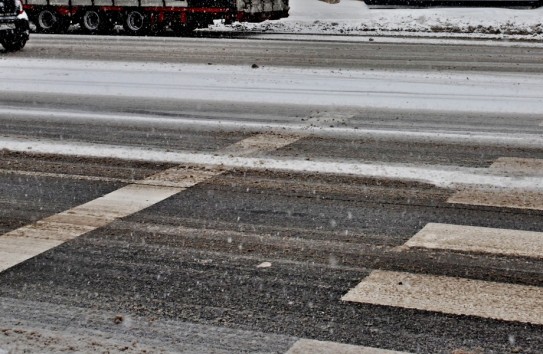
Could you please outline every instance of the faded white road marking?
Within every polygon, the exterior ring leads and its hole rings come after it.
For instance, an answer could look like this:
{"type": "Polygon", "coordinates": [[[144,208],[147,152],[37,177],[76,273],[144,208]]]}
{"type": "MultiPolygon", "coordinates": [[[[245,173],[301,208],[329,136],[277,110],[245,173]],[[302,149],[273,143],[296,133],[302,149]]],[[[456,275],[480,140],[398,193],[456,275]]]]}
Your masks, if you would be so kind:
{"type": "Polygon", "coordinates": [[[543,232],[535,232],[479,227],[444,224],[429,223],[420,231],[416,235],[406,242],[404,246],[434,249],[489,253],[503,255],[539,258],[543,258],[543,232]]]}
{"type": "MultiPolygon", "coordinates": [[[[227,169],[215,168],[196,168],[176,167],[161,172],[121,188],[104,196],[12,231],[0,236],[0,272],[70,240],[96,229],[105,226],[115,220],[142,210],[166,199],[186,189],[223,173],[227,169]]],[[[245,155],[250,155],[258,152],[260,144],[263,150],[267,151],[290,144],[300,138],[261,134],[248,138],[246,142],[239,142],[229,147],[229,152],[245,155]]]]}
{"type": "MultiPolygon", "coordinates": [[[[496,188],[489,189],[469,189],[459,191],[452,195],[447,201],[449,203],[488,206],[523,209],[543,210],[543,191],[533,191],[522,189],[496,188]]],[[[539,177],[539,179],[543,181],[543,178],[539,177]]]]}
{"type": "Polygon", "coordinates": [[[309,353],[314,354],[401,354],[406,352],[401,352],[376,348],[345,344],[341,343],[306,339],[299,339],[285,354],[305,354],[309,353]]]}
{"type": "Polygon", "coordinates": [[[226,171],[226,169],[206,168],[199,169],[195,168],[174,167],[155,174],[144,179],[134,183],[144,185],[174,187],[184,189],[189,188],[199,183],[212,178],[226,171]]]}
{"type": "Polygon", "coordinates": [[[134,213],[159,202],[181,191],[181,188],[174,188],[151,186],[129,185],[104,196],[84,204],[7,233],[0,237],[0,255],[8,254],[9,256],[0,258],[0,272],[85,233],[106,225],[114,220],[134,213]]]}
{"type": "MultiPolygon", "coordinates": [[[[523,209],[543,210],[543,191],[529,190],[518,186],[511,188],[470,188],[456,192],[446,201],[450,203],[476,205],[501,207],[523,209]]],[[[543,181],[543,160],[537,159],[502,157],[496,160],[487,170],[509,175],[514,179],[520,180],[533,179],[535,178],[543,181]]]]}
{"type": "Polygon", "coordinates": [[[254,154],[273,151],[291,144],[299,140],[302,137],[298,136],[265,134],[258,134],[245,139],[244,139],[237,143],[231,145],[223,150],[223,153],[231,153],[240,156],[249,156],[254,154]]]}
{"type": "Polygon", "coordinates": [[[347,301],[432,311],[458,315],[468,315],[508,321],[515,321],[543,325],[543,289],[539,287],[483,281],[449,277],[385,271],[373,271],[369,276],[343,296],[342,300],[347,301]]]}
{"type": "Polygon", "coordinates": [[[499,157],[490,167],[491,169],[496,170],[515,173],[520,173],[528,175],[543,175],[543,159],[518,158],[506,157],[499,157]]]}
{"type": "MultiPolygon", "coordinates": [[[[332,173],[338,175],[347,175],[420,181],[440,187],[470,186],[471,185],[480,186],[539,190],[543,190],[543,177],[529,177],[517,178],[490,171],[486,168],[465,168],[445,166],[421,166],[406,164],[361,163],[326,161],[309,161],[297,159],[246,157],[241,152],[236,156],[221,153],[217,154],[180,152],[109,145],[42,140],[38,141],[15,138],[0,138],[0,149],[4,148],[11,151],[57,154],[65,156],[81,156],[101,158],[113,158],[137,161],[161,162],[210,166],[222,168],[239,168],[284,171],[307,173],[332,173]]],[[[251,151],[250,145],[247,149],[251,151]]]]}

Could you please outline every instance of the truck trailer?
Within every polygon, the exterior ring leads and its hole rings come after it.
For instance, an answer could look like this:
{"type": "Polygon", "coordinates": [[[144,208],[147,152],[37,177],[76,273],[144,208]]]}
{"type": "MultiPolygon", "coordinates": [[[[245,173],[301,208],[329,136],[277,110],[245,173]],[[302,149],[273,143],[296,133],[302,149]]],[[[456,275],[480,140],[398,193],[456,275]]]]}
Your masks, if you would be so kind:
{"type": "Polygon", "coordinates": [[[34,23],[37,32],[46,33],[65,33],[72,24],[79,24],[83,32],[90,34],[103,34],[114,33],[115,26],[122,25],[126,34],[134,35],[145,35],[168,28],[180,35],[186,34],[198,28],[205,28],[216,20],[222,20],[227,24],[235,21],[246,22],[258,22],[270,19],[278,19],[288,16],[289,6],[289,0],[22,0],[26,11],[30,19],[34,23]]]}

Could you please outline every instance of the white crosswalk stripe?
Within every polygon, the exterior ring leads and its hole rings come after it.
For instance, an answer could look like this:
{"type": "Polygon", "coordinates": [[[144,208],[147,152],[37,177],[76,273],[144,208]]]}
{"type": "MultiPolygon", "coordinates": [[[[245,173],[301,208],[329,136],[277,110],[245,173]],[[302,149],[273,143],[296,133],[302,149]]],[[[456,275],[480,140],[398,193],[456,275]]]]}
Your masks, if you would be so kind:
{"type": "Polygon", "coordinates": [[[543,175],[543,159],[518,158],[504,157],[500,157],[488,168],[495,170],[508,172],[520,174],[537,175],[543,175]]]}
{"type": "Polygon", "coordinates": [[[468,315],[508,321],[513,321],[543,325],[543,291],[540,287],[483,281],[451,277],[376,270],[341,298],[346,301],[407,308],[459,315],[468,315]]]}
{"type": "Polygon", "coordinates": [[[488,253],[500,255],[530,257],[543,259],[543,232],[535,232],[478,227],[457,225],[429,223],[420,231],[416,235],[406,242],[404,246],[411,247],[472,252],[488,253]]]}
{"type": "MultiPolygon", "coordinates": [[[[448,200],[449,203],[460,204],[488,206],[523,209],[543,210],[543,191],[540,189],[535,190],[520,188],[490,188],[467,188],[453,194],[448,200]]],[[[492,171],[506,172],[521,178],[527,178],[539,176],[543,176],[543,160],[539,159],[513,158],[503,157],[496,160],[488,169],[492,171]]]]}
{"type": "Polygon", "coordinates": [[[288,350],[286,354],[304,354],[308,353],[315,354],[397,354],[408,353],[375,348],[351,345],[341,343],[304,339],[300,339],[288,350]]]}
{"type": "Polygon", "coordinates": [[[543,210],[543,192],[520,189],[493,188],[491,189],[473,189],[469,188],[455,193],[446,202],[456,204],[475,205],[508,208],[520,209],[543,210]]]}

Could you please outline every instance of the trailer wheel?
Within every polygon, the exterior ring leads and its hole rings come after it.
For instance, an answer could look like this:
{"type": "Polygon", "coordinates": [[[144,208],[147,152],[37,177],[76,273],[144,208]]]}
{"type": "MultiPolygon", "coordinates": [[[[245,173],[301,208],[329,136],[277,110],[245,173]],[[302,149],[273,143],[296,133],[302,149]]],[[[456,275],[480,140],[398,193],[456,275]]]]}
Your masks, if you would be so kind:
{"type": "Polygon", "coordinates": [[[113,25],[108,17],[104,13],[100,12],[95,9],[90,9],[83,12],[80,21],[80,26],[83,31],[87,33],[92,34],[105,33],[110,31],[113,27],[113,25]]]}
{"type": "Polygon", "coordinates": [[[123,26],[126,32],[131,35],[144,35],[148,33],[150,28],[150,20],[148,15],[141,11],[137,10],[129,10],[125,15],[123,21],[123,26]]]}
{"type": "Polygon", "coordinates": [[[59,33],[66,32],[70,24],[69,20],[64,18],[58,14],[53,10],[49,9],[44,9],[39,11],[35,19],[36,31],[42,33],[59,33]]]}

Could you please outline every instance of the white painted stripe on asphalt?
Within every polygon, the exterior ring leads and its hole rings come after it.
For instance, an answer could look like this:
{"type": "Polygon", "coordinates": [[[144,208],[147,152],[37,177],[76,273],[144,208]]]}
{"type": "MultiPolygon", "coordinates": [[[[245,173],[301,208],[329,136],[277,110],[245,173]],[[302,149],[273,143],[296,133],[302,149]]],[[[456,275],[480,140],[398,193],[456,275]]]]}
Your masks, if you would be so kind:
{"type": "Polygon", "coordinates": [[[543,259],[543,232],[535,232],[479,227],[446,224],[430,223],[404,244],[403,246],[412,247],[459,251],[488,253],[501,255],[518,256],[537,258],[543,259]]]}
{"type": "Polygon", "coordinates": [[[401,354],[406,352],[402,352],[362,346],[352,345],[334,342],[322,341],[305,339],[301,339],[296,342],[293,345],[285,354],[305,354],[309,353],[314,354],[401,354]]]}
{"type": "Polygon", "coordinates": [[[543,159],[520,158],[508,157],[499,157],[489,168],[496,170],[509,172],[514,173],[520,173],[528,175],[543,175],[543,159]]]}
{"type": "Polygon", "coordinates": [[[64,241],[42,239],[38,239],[29,237],[12,236],[8,234],[0,236],[0,272],[22,262],[23,262],[35,256],[59,245],[64,241]]]}
{"type": "MultiPolygon", "coordinates": [[[[520,209],[543,210],[543,191],[539,190],[540,191],[521,189],[516,189],[496,188],[494,189],[468,189],[456,192],[447,201],[448,203],[485,206],[520,209]]],[[[540,180],[543,180],[541,177],[536,177],[540,180]]]]}
{"type": "Polygon", "coordinates": [[[134,184],[143,185],[173,187],[184,189],[189,188],[197,184],[212,178],[226,171],[226,169],[214,168],[213,167],[197,169],[193,168],[174,167],[155,174],[137,182],[134,184]]]}
{"type": "Polygon", "coordinates": [[[311,161],[292,159],[261,158],[214,154],[182,152],[110,145],[41,140],[37,141],[17,138],[0,138],[0,149],[6,149],[10,151],[56,154],[66,156],[81,156],[101,158],[113,158],[137,161],[164,162],[180,164],[189,164],[213,166],[221,168],[241,168],[261,170],[270,170],[309,173],[325,173],[366,177],[386,178],[421,181],[440,187],[479,186],[536,190],[543,190],[543,179],[539,177],[525,177],[521,179],[514,177],[492,173],[489,169],[452,167],[448,166],[421,166],[406,164],[361,163],[324,161],[311,161]]]}
{"type": "MultiPolygon", "coordinates": [[[[543,191],[527,190],[520,188],[507,189],[495,188],[491,189],[485,188],[469,189],[459,191],[452,195],[448,200],[449,203],[490,206],[523,209],[543,210],[543,191]]],[[[489,167],[489,171],[495,171],[498,173],[507,174],[514,178],[521,180],[528,178],[537,178],[543,180],[543,160],[537,159],[506,157],[500,157],[489,167]]]]}
{"type": "Polygon", "coordinates": [[[0,255],[10,255],[0,258],[0,272],[85,233],[106,225],[114,220],[134,213],[159,202],[181,191],[179,188],[174,188],[151,186],[129,185],[104,196],[84,204],[7,233],[0,237],[0,255]]]}
{"type": "MultiPolygon", "coordinates": [[[[182,167],[176,167],[158,173],[135,183],[128,185],[101,197],[63,212],[53,215],[0,236],[0,272],[5,270],[72,239],[108,224],[115,220],[140,211],[195,185],[223,173],[225,169],[204,167],[199,169],[182,167]]],[[[246,142],[239,142],[231,146],[228,151],[248,155],[258,153],[260,144],[263,150],[267,151],[290,144],[299,138],[286,137],[273,135],[261,135],[248,138],[246,142]]]]}
{"type": "Polygon", "coordinates": [[[451,314],[475,316],[507,321],[513,321],[543,325],[543,288],[539,287],[465,279],[449,277],[385,271],[373,271],[369,276],[343,296],[342,300],[346,301],[407,308],[451,314]]]}
{"type": "Polygon", "coordinates": [[[11,117],[30,117],[44,119],[51,121],[72,123],[75,121],[126,124],[132,126],[175,127],[209,131],[258,133],[267,132],[307,136],[355,138],[368,138],[391,139],[403,141],[421,141],[425,142],[482,144],[496,146],[543,147],[542,134],[473,132],[417,131],[380,129],[369,129],[349,127],[333,127],[297,124],[284,121],[279,123],[271,122],[238,121],[229,119],[225,116],[213,117],[213,119],[176,117],[169,118],[153,115],[123,114],[115,113],[94,113],[79,111],[54,110],[13,107],[0,107],[0,115],[7,115],[11,117]]]}

